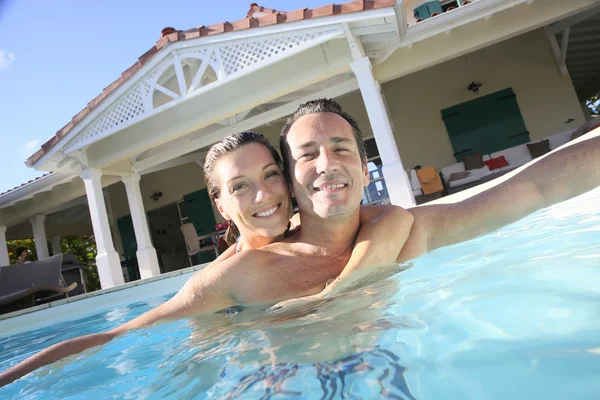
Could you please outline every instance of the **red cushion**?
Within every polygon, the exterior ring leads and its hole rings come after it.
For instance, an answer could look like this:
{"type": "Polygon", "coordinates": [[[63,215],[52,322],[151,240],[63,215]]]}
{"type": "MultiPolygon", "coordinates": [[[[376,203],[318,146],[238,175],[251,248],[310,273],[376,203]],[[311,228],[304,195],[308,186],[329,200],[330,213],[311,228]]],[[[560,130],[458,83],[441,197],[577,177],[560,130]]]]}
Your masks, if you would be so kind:
{"type": "Polygon", "coordinates": [[[507,166],[509,166],[509,164],[503,155],[499,157],[495,158],[485,161],[484,160],[484,164],[491,170],[489,171],[501,168],[507,166]]]}

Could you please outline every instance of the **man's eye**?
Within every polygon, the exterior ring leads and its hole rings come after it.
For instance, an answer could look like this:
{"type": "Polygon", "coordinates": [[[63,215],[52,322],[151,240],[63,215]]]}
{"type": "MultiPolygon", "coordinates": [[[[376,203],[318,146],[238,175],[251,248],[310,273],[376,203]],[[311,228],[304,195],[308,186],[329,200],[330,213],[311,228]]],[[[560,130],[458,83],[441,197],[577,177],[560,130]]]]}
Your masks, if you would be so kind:
{"type": "Polygon", "coordinates": [[[344,148],[336,148],[335,151],[338,152],[349,151],[348,149],[344,148]]]}
{"type": "Polygon", "coordinates": [[[305,153],[301,154],[299,158],[301,159],[304,158],[310,158],[314,157],[314,153],[305,153]]]}

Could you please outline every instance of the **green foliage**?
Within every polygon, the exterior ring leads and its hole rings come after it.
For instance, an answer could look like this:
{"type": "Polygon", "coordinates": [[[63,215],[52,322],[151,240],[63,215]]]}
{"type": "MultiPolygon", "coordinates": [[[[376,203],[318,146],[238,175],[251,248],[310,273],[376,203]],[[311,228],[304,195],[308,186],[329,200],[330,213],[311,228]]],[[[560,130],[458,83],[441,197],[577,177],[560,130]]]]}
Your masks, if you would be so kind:
{"type": "Polygon", "coordinates": [[[101,289],[97,268],[95,261],[97,250],[93,237],[63,237],[61,241],[61,245],[63,253],[70,253],[76,256],[81,262],[86,264],[82,269],[88,293],[89,292],[101,289]]]}
{"type": "Polygon", "coordinates": [[[37,260],[37,254],[35,246],[33,239],[26,239],[22,240],[13,240],[7,241],[7,245],[9,254],[9,259],[11,265],[15,264],[19,256],[16,252],[17,248],[22,247],[26,247],[29,251],[28,260],[33,262],[37,260]]]}

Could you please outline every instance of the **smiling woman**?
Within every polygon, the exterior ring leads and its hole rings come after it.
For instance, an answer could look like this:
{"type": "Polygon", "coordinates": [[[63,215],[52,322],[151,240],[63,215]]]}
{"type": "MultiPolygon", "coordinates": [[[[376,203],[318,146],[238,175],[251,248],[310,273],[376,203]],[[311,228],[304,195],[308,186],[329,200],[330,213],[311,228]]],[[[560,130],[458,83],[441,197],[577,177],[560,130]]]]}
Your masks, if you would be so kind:
{"type": "Polygon", "coordinates": [[[281,157],[264,136],[251,132],[243,132],[229,136],[212,147],[207,155],[204,168],[205,179],[210,196],[225,219],[229,221],[230,227],[227,237],[228,242],[238,241],[237,248],[258,248],[280,239],[286,230],[291,216],[291,203],[287,183],[283,175],[281,157]],[[231,229],[237,229],[238,236],[232,241],[231,229]]]}

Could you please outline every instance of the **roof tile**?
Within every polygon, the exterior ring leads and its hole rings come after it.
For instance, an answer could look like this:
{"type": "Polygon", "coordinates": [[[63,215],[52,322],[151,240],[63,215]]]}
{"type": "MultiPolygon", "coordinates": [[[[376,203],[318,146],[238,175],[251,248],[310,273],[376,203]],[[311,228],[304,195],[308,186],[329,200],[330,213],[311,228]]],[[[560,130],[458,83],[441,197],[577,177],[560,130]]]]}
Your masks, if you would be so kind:
{"type": "Polygon", "coordinates": [[[156,45],[154,46],[153,46],[141,56],[138,59],[141,65],[145,65],[148,60],[150,59],[159,51],[156,45]]]}
{"type": "Polygon", "coordinates": [[[231,23],[233,30],[239,30],[248,29],[251,27],[250,24],[250,18],[243,18],[245,19],[235,21],[231,23]]]}
{"type": "Polygon", "coordinates": [[[363,0],[357,0],[359,1],[354,1],[346,3],[341,4],[338,6],[340,9],[340,13],[344,14],[345,13],[349,13],[361,11],[364,9],[365,3],[363,0]]]}
{"type": "Polygon", "coordinates": [[[124,81],[137,72],[142,66],[141,62],[139,60],[121,74],[121,77],[124,81]]]}
{"type": "Polygon", "coordinates": [[[70,120],[67,124],[56,132],[56,136],[57,136],[60,138],[64,137],[74,126],[73,122],[71,121],[70,120]]]}
{"type": "Polygon", "coordinates": [[[100,95],[96,96],[93,100],[88,103],[87,105],[90,110],[92,110],[107,96],[106,92],[103,91],[100,95]]]}
{"type": "Polygon", "coordinates": [[[180,32],[180,40],[185,40],[194,39],[200,37],[200,32],[198,27],[183,31],[180,32]]]}
{"type": "Polygon", "coordinates": [[[72,118],[71,122],[75,125],[91,112],[89,111],[91,111],[87,106],[83,109],[77,114],[72,118]]]}
{"type": "Polygon", "coordinates": [[[285,14],[286,20],[286,22],[291,22],[300,20],[304,20],[306,17],[305,15],[307,11],[307,8],[302,8],[304,9],[299,9],[285,14]]]}
{"type": "Polygon", "coordinates": [[[319,7],[318,7],[311,10],[308,10],[310,17],[308,18],[316,18],[333,15],[334,13],[334,4],[331,4],[319,7]]]}
{"type": "Polygon", "coordinates": [[[41,146],[45,153],[49,148],[50,148],[54,146],[60,139],[61,138],[57,135],[55,135],[46,142],[41,146]]]}
{"type": "Polygon", "coordinates": [[[113,91],[119,86],[121,85],[123,81],[124,81],[122,77],[117,78],[117,79],[104,89],[104,91],[107,95],[109,94],[113,91]]]}

